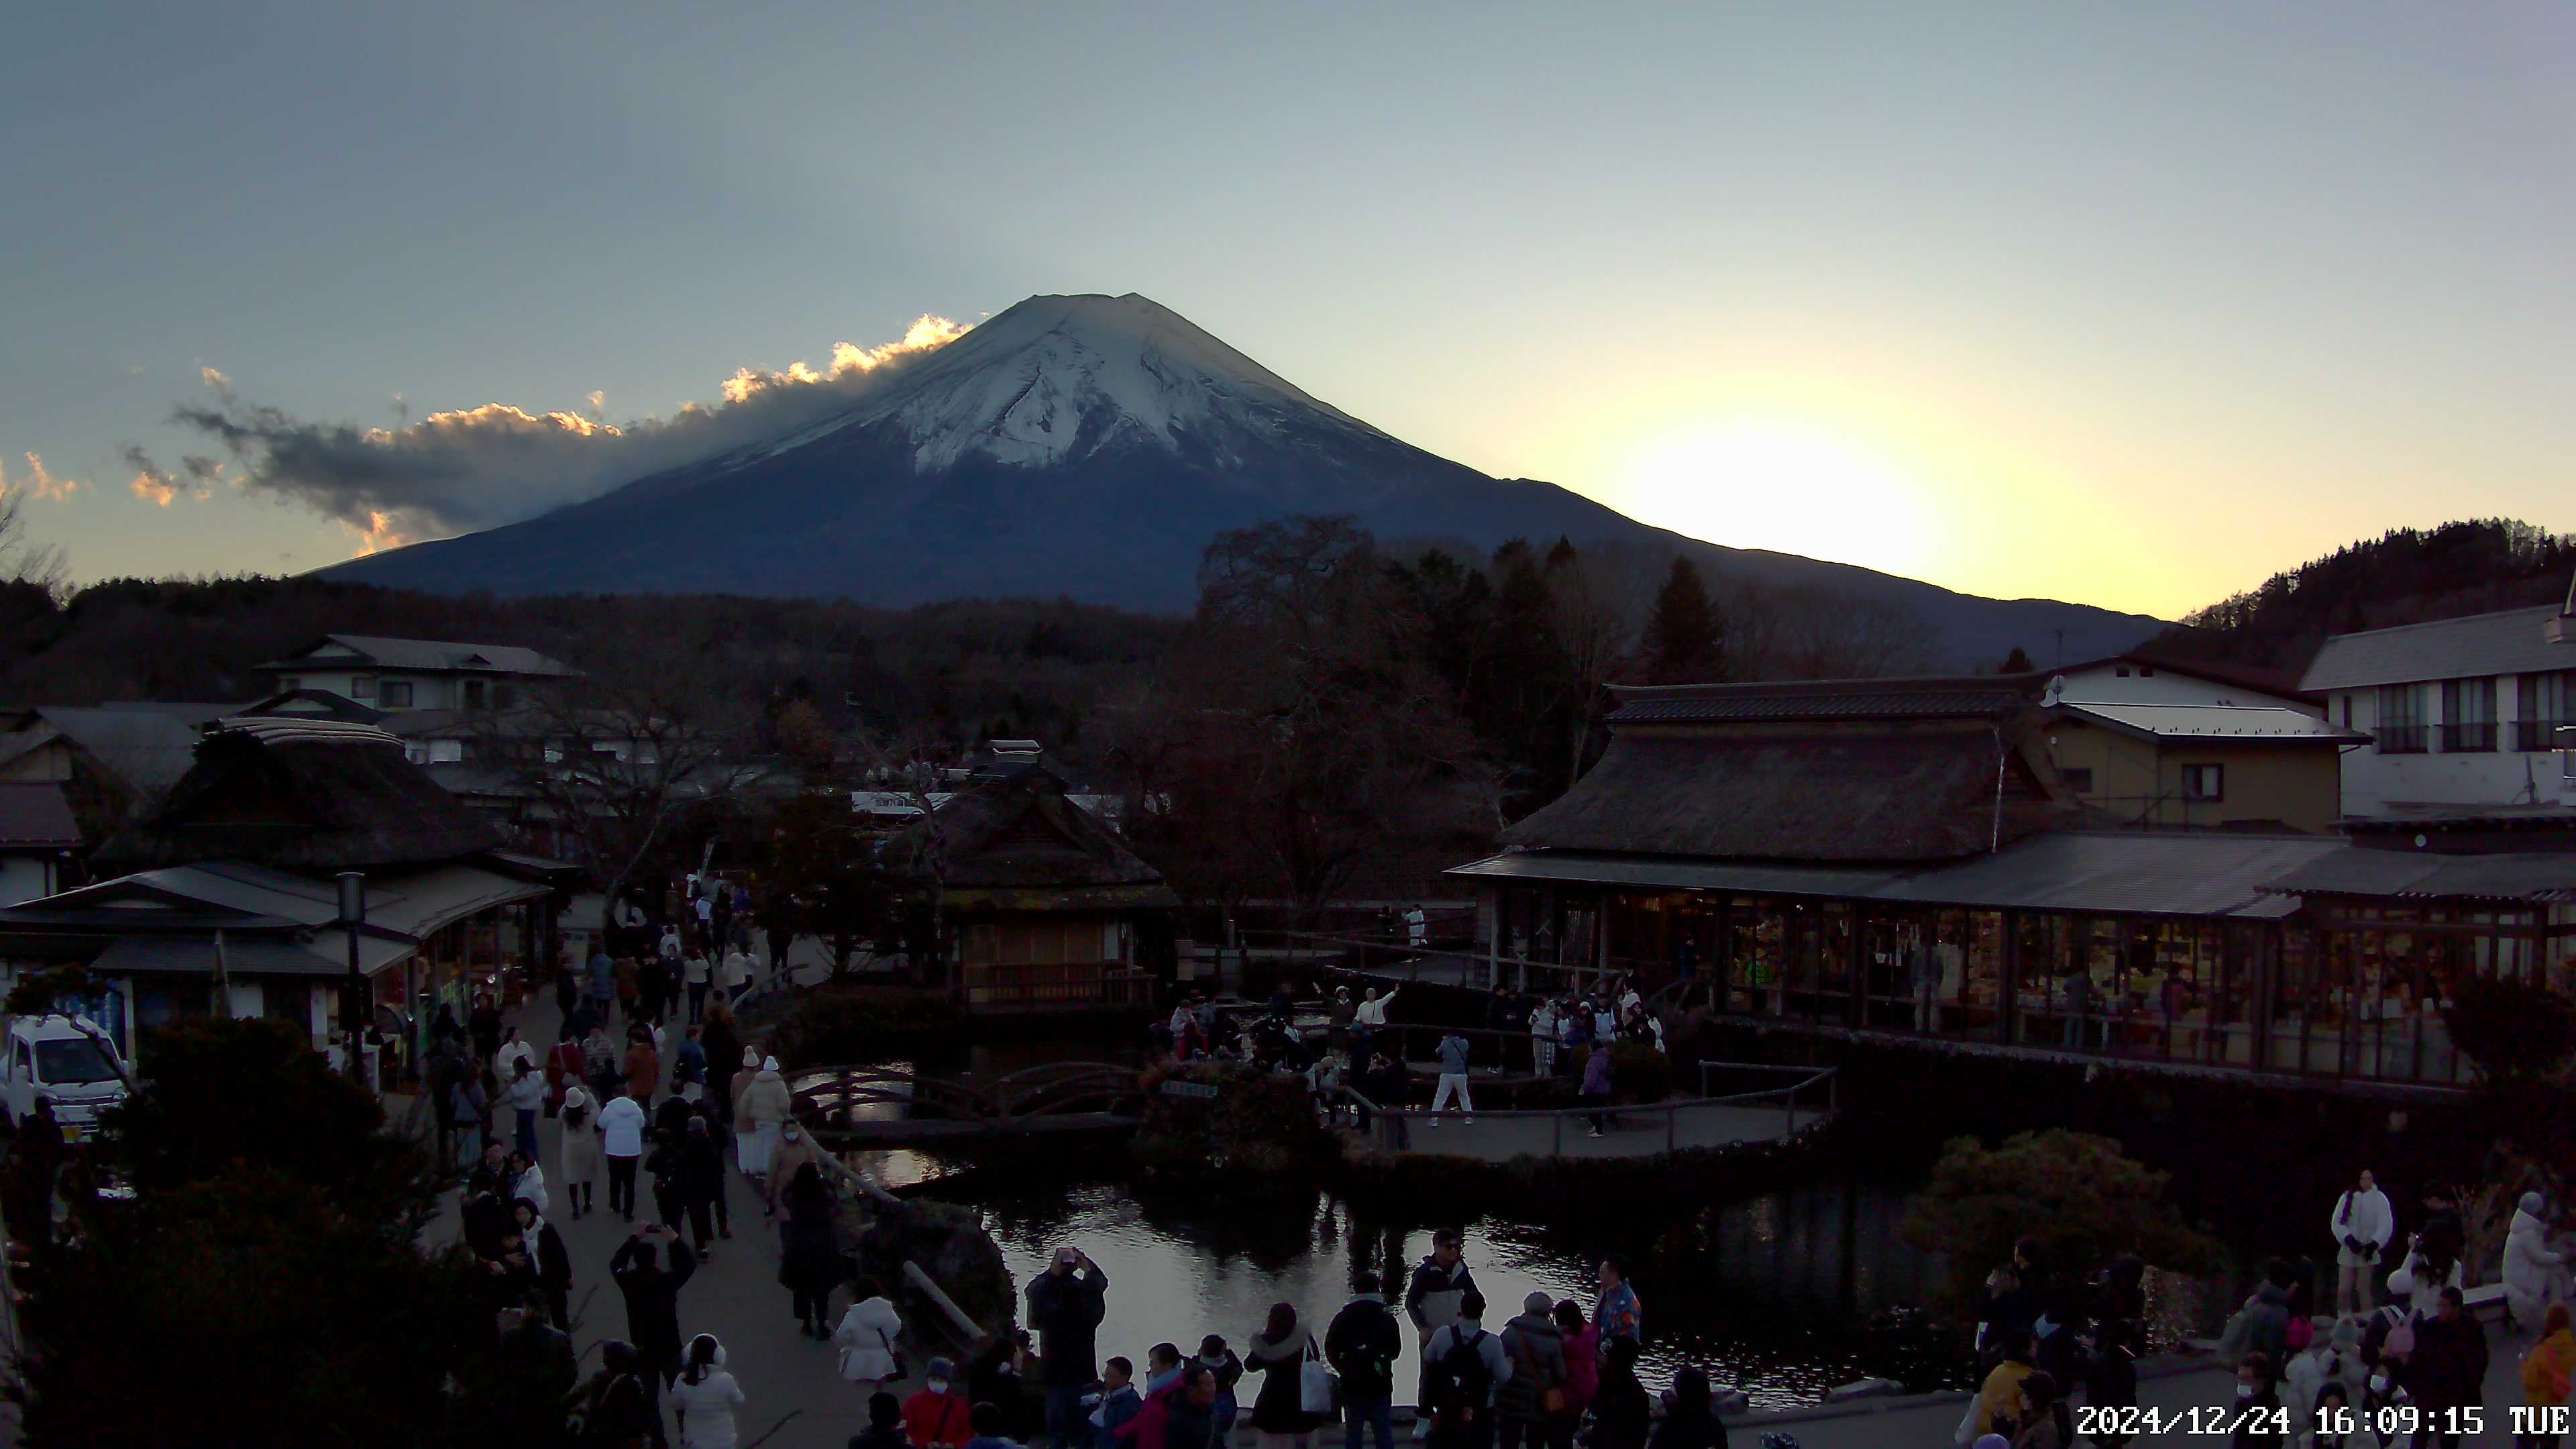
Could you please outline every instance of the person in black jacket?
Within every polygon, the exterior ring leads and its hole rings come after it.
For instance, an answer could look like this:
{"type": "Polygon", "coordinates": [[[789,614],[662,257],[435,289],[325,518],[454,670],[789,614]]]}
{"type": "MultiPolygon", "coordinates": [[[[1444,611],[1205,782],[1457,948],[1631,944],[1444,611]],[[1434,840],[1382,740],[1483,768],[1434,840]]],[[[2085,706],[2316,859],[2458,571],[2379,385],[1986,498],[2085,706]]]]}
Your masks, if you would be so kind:
{"type": "Polygon", "coordinates": [[[709,1242],[712,1233],[711,1210],[723,1187],[723,1162],[704,1116],[692,1113],[687,1119],[685,1133],[680,1142],[676,1188],[677,1202],[687,1217],[690,1232],[701,1263],[712,1258],[709,1242]]]}
{"type": "Polygon", "coordinates": [[[567,1427],[577,1430],[569,1441],[608,1449],[632,1449],[648,1441],[662,1441],[655,1377],[632,1344],[612,1339],[601,1344],[602,1369],[570,1397],[566,1407],[578,1422],[567,1427]]]}
{"type": "Polygon", "coordinates": [[[1607,1341],[1597,1391],[1593,1404],[1594,1428],[1591,1449],[1645,1449],[1649,1437],[1650,1407],[1647,1393],[1634,1371],[1640,1347],[1634,1339],[1622,1337],[1607,1341]]]}
{"type": "Polygon", "coordinates": [[[698,1267],[696,1257],[679,1240],[673,1228],[655,1223],[630,1236],[612,1258],[609,1270],[624,1299],[628,1318],[628,1335],[639,1361],[639,1373],[653,1409],[652,1437],[657,1445],[666,1443],[660,1424],[659,1402],[662,1389],[675,1379],[681,1366],[681,1338],[677,1317],[677,1295],[698,1267]],[[655,1246],[667,1248],[668,1267],[656,1262],[655,1246]]]}
{"type": "MultiPolygon", "coordinates": [[[[2438,1421],[2444,1410],[2480,1404],[2490,1355],[2482,1327],[2464,1312],[2464,1296],[2458,1287],[2442,1288],[2437,1314],[2414,1324],[2415,1348],[2400,1381],[2428,1419],[2438,1421]]],[[[2419,1441],[2427,1445],[2457,1443],[2451,1436],[2427,1434],[2419,1441]]]]}
{"type": "Polygon", "coordinates": [[[802,1332],[817,1339],[829,1339],[832,1329],[826,1321],[828,1298],[840,1267],[840,1246],[831,1200],[816,1163],[799,1164],[784,1193],[785,1219],[782,1229],[781,1285],[789,1289],[802,1332]]]}
{"type": "Polygon", "coordinates": [[[681,1144],[678,1131],[657,1127],[652,1136],[652,1143],[641,1166],[651,1179],[656,1221],[677,1233],[684,1220],[681,1203],[682,1161],[681,1144]]]}
{"type": "Polygon", "coordinates": [[[1727,1434],[1713,1412],[1711,1387],[1706,1373],[1697,1367],[1685,1367],[1678,1372],[1669,1395],[1667,1413],[1651,1435],[1650,1449],[1727,1449],[1727,1434]]]}
{"type": "Polygon", "coordinates": [[[578,1381],[578,1367],[569,1336],[554,1325],[542,1303],[534,1298],[503,1314],[496,1356],[507,1444],[543,1446],[555,1443],[564,1417],[561,1406],[578,1381]]]}
{"type": "MultiPolygon", "coordinates": [[[[2098,1343],[2085,1368],[2085,1403],[2093,1408],[2118,1409],[2135,1408],[2139,1400],[2135,1350],[2144,1337],[2139,1322],[2133,1319],[2107,1321],[2101,1331],[2098,1343]]],[[[2094,1436],[2101,1449],[2123,1449],[2133,1435],[2098,1428],[2094,1436]]]]}
{"type": "Polygon", "coordinates": [[[1095,1334],[1105,1314],[1106,1273],[1077,1248],[1070,1245],[1060,1248],[1050,1269],[1032,1279],[1026,1291],[1030,1325],[1040,1336],[1040,1375],[1045,1391],[1045,1433],[1063,1449],[1081,1443],[1088,1433],[1082,1395],[1099,1377],[1095,1334]]]}
{"type": "Polygon", "coordinates": [[[572,1274],[568,1251],[559,1233],[552,1224],[545,1222],[532,1200],[521,1198],[513,1204],[513,1213],[534,1268],[539,1291],[553,1322],[558,1325],[569,1324],[568,1303],[572,1274]]]}
{"type": "Polygon", "coordinates": [[[498,1196],[497,1174],[478,1165],[468,1179],[460,1214],[462,1238],[477,1259],[493,1259],[499,1257],[499,1245],[510,1220],[508,1209],[498,1196]]]}
{"type": "Polygon", "coordinates": [[[1380,1293],[1362,1290],[1333,1317],[1323,1343],[1324,1358],[1341,1379],[1345,1412],[1344,1449],[1362,1449],[1364,1427],[1374,1426],[1378,1449],[1394,1449],[1391,1410],[1394,1366],[1401,1354],[1401,1331],[1380,1293]]]}

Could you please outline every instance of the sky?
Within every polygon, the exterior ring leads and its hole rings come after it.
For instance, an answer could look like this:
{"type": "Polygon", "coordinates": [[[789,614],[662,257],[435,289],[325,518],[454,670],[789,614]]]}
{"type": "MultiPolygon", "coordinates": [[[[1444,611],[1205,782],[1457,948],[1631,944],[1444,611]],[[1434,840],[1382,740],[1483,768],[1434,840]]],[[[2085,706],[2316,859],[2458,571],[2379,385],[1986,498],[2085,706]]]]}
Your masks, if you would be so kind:
{"type": "MultiPolygon", "coordinates": [[[[723,400],[725,382],[901,340],[923,315],[971,323],[1035,292],[1144,292],[1334,405],[1415,444],[1497,475],[1549,479],[1700,538],[1849,561],[1987,595],[2056,597],[2173,617],[2359,536],[2473,515],[2576,528],[2576,5],[2534,4],[1406,6],[46,6],[15,13],[0,59],[0,191],[13,215],[0,272],[0,479],[75,577],[302,571],[385,541],[308,495],[247,478],[223,431],[265,414],[348,427],[343,442],[500,403],[534,431],[662,426],[723,400]]],[[[453,516],[500,522],[618,482],[533,464],[453,516]]]]}

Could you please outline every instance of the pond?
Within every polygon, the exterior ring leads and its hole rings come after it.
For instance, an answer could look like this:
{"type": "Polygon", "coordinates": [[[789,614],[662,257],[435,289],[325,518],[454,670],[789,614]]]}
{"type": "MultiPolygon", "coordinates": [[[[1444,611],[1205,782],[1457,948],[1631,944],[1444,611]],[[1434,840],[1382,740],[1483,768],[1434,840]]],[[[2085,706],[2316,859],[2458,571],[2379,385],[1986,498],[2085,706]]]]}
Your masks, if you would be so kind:
{"type": "MultiPolygon", "coordinates": [[[[1686,1362],[1706,1368],[1717,1386],[1741,1389],[1758,1408],[1813,1403],[1830,1387],[1872,1374],[1895,1377],[1916,1388],[1965,1387],[1967,1366],[1905,1310],[1926,1300],[1940,1262],[1902,1243],[1896,1228],[1919,1177],[1842,1165],[1770,1191],[1718,1202],[1621,1196],[1577,1221],[1544,1222],[1464,1201],[1361,1207],[1321,1188],[1253,1183],[1218,1193],[1160,1191],[1077,1166],[1040,1185],[965,1173],[947,1197],[979,1207],[1021,1286],[1064,1244],[1085,1250],[1111,1277],[1100,1351],[1138,1359],[1158,1340],[1193,1348],[1203,1334],[1219,1333],[1239,1350],[1274,1302],[1289,1301],[1318,1333],[1362,1281],[1399,1301],[1405,1274],[1429,1252],[1433,1226],[1463,1226],[1468,1262],[1492,1307],[1485,1325],[1498,1330],[1531,1290],[1577,1298],[1590,1317],[1599,1254],[1626,1254],[1646,1311],[1645,1379],[1659,1388],[1686,1362]]],[[[1024,1046],[977,1050],[933,1063],[936,1070],[990,1076],[1075,1053],[1024,1046]]],[[[915,1150],[851,1154],[892,1185],[950,1176],[961,1165],[915,1150]]],[[[1399,1398],[1409,1402],[1417,1371],[1410,1334],[1398,1372],[1399,1398]]]]}

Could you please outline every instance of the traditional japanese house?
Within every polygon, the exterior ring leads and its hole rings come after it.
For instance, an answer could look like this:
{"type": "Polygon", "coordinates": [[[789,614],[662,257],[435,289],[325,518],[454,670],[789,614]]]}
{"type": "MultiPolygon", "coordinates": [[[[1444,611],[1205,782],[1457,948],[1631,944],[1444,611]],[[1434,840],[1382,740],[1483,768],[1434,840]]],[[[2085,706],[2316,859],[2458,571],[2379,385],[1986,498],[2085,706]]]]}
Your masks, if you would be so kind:
{"type": "Polygon", "coordinates": [[[1651,986],[1688,977],[1682,997],[1728,1018],[1840,1036],[1946,1040],[2144,1065],[2457,1085],[2470,1070],[2442,1035],[2439,1007],[2462,973],[2512,973],[2566,988],[2576,932],[2576,855],[2520,855],[2508,866],[2369,850],[2318,834],[2090,829],[2049,762],[2039,679],[2020,677],[1621,689],[1606,756],[1570,793],[1511,828],[1504,853],[1448,872],[1479,887],[1487,958],[1500,977],[1542,982],[1604,971],[1634,972],[1651,986]]]}
{"type": "Polygon", "coordinates": [[[1074,1011],[1150,1006],[1156,979],[1169,976],[1176,898],[1159,872],[1136,855],[1109,825],[1068,797],[1064,781],[1042,764],[1018,764],[980,773],[935,810],[945,924],[963,1003],[975,1012],[1074,1011]]]}
{"type": "Polygon", "coordinates": [[[0,966],[9,971],[85,966],[97,1009],[130,1048],[157,1026],[199,1013],[262,1016],[297,1022],[321,1045],[338,1033],[353,932],[359,967],[379,1007],[379,1025],[412,1016],[416,1028],[443,1003],[462,1013],[469,992],[513,963],[547,959],[566,867],[504,852],[499,831],[405,760],[399,740],[366,724],[268,717],[223,720],[199,744],[195,764],[146,818],[102,846],[90,862],[97,883],[0,910],[0,966]],[[360,872],[365,882],[363,922],[341,919],[336,879],[342,872],[360,872]]]}

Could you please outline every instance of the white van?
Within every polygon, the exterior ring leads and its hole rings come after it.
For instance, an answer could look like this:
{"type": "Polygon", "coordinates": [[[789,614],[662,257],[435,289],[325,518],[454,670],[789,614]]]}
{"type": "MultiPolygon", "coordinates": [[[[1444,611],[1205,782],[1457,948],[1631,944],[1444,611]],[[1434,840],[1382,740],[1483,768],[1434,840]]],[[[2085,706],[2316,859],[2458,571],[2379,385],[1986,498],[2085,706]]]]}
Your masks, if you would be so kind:
{"type": "Polygon", "coordinates": [[[98,1112],[127,1097],[125,1066],[107,1035],[88,1020],[59,1014],[17,1016],[10,1020],[6,1035],[6,1081],[0,1092],[11,1132],[34,1114],[39,1098],[51,1100],[67,1141],[82,1142],[95,1134],[98,1112]]]}

